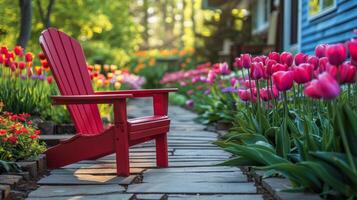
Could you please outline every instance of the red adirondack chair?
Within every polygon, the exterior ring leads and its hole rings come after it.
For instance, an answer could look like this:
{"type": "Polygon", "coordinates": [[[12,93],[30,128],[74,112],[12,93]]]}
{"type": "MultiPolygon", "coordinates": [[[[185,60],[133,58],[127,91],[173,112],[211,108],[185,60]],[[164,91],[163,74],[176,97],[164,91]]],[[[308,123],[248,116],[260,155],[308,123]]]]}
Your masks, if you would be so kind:
{"type": "Polygon", "coordinates": [[[167,115],[168,109],[168,93],[176,91],[177,89],[130,90],[103,92],[95,92],[92,87],[83,51],[78,41],[61,32],[54,28],[50,28],[42,32],[39,40],[42,49],[49,63],[56,82],[60,90],[61,96],[50,96],[55,104],[66,104],[76,128],[77,134],[70,139],[62,141],[57,145],[46,150],[48,168],[57,168],[83,160],[98,158],[109,154],[116,153],[117,176],[127,176],[130,174],[129,169],[129,147],[136,144],[155,139],[156,147],[156,162],[158,167],[168,167],[167,134],[169,130],[170,121],[167,115]],[[153,97],[153,105],[154,115],[150,116],[132,119],[127,119],[126,102],[126,98],[136,98],[138,97],[153,97]],[[97,104],[113,104],[114,114],[114,125],[104,129],[100,116],[97,104]]]}

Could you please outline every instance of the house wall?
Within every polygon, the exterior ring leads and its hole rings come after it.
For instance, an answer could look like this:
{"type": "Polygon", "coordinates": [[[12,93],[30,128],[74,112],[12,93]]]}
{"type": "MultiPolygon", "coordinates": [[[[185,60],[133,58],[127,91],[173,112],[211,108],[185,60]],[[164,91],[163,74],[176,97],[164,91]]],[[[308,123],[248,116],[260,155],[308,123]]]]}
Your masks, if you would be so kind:
{"type": "Polygon", "coordinates": [[[309,0],[300,0],[301,6],[301,31],[299,49],[303,52],[309,54],[314,54],[314,47],[319,44],[325,43],[328,44],[333,43],[344,42],[355,36],[354,35],[353,30],[357,28],[357,0],[336,0],[336,4],[334,8],[327,12],[322,15],[313,18],[309,17],[308,10],[309,12],[309,0]]]}

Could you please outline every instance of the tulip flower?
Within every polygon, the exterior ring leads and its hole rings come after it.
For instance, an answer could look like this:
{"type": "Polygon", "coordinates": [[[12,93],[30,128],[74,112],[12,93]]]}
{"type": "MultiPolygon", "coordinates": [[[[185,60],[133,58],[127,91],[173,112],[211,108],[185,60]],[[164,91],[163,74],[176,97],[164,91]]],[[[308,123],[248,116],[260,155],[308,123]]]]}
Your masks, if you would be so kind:
{"type": "Polygon", "coordinates": [[[206,81],[210,84],[214,84],[212,83],[214,82],[216,77],[216,73],[214,71],[210,70],[208,73],[206,81]]]}
{"type": "Polygon", "coordinates": [[[237,69],[241,69],[243,67],[241,58],[238,57],[236,58],[235,59],[233,66],[237,68],[237,69]]]}
{"type": "Polygon", "coordinates": [[[241,54],[241,58],[242,64],[244,68],[250,68],[251,62],[251,55],[249,54],[241,54]]]}
{"type": "Polygon", "coordinates": [[[230,73],[229,67],[227,63],[225,61],[224,63],[220,63],[219,66],[219,70],[220,74],[225,75],[229,75],[230,73]]]}
{"type": "Polygon", "coordinates": [[[46,57],[44,53],[42,52],[41,51],[38,55],[39,58],[42,62],[42,60],[46,60],[46,57]]]}
{"type": "Polygon", "coordinates": [[[260,91],[260,96],[263,101],[268,101],[274,98],[277,98],[279,96],[279,92],[275,86],[273,86],[272,92],[271,89],[267,88],[261,88],[260,91]]]}
{"type": "Polygon", "coordinates": [[[1,54],[5,54],[4,55],[8,53],[8,48],[5,46],[1,46],[0,51],[1,54]]]}
{"type": "Polygon", "coordinates": [[[279,53],[275,52],[271,52],[270,54],[269,52],[268,58],[271,60],[275,60],[276,62],[280,62],[280,57],[279,53]]]}
{"type": "Polygon", "coordinates": [[[255,88],[256,86],[255,82],[253,79],[250,83],[249,80],[245,80],[244,82],[244,86],[247,88],[255,88]]]}
{"type": "Polygon", "coordinates": [[[315,55],[319,58],[325,57],[326,53],[325,54],[326,50],[326,46],[328,45],[324,44],[319,44],[321,45],[317,45],[315,48],[315,55]]]}
{"type": "Polygon", "coordinates": [[[296,66],[297,66],[303,63],[307,62],[307,60],[308,56],[306,54],[302,53],[299,53],[295,55],[294,61],[296,66]]]}
{"type": "Polygon", "coordinates": [[[272,71],[272,66],[278,63],[274,60],[272,59],[267,59],[265,63],[266,63],[264,70],[265,68],[265,75],[267,76],[271,76],[273,72],[272,71]]]}
{"type": "Polygon", "coordinates": [[[328,58],[327,57],[323,57],[319,59],[319,65],[318,70],[321,72],[325,71],[327,68],[328,62],[328,58]]]}
{"type": "Polygon", "coordinates": [[[316,69],[317,69],[319,65],[319,58],[315,56],[308,56],[307,61],[309,63],[313,65],[315,70],[316,69]]]}
{"type": "Polygon", "coordinates": [[[244,89],[243,91],[243,89],[239,89],[238,91],[238,95],[242,101],[246,101],[245,102],[250,100],[251,95],[249,90],[248,89],[244,89]]]}
{"type": "Polygon", "coordinates": [[[275,85],[279,92],[280,91],[285,91],[291,89],[293,85],[294,77],[294,73],[291,71],[277,71],[279,72],[275,72],[272,77],[273,77],[273,81],[275,85]]]}
{"type": "Polygon", "coordinates": [[[272,65],[271,72],[274,73],[280,71],[286,71],[288,70],[288,66],[283,64],[278,63],[274,65],[272,65]]]}
{"type": "Polygon", "coordinates": [[[22,62],[19,62],[18,66],[19,64],[19,69],[22,70],[26,68],[26,63],[21,61],[22,62]]]}
{"type": "Polygon", "coordinates": [[[25,54],[25,58],[26,62],[32,62],[33,58],[33,54],[30,52],[29,52],[25,54]]]}
{"type": "Polygon", "coordinates": [[[50,85],[53,81],[53,76],[48,76],[47,79],[47,81],[50,85]]]}
{"type": "Polygon", "coordinates": [[[311,80],[312,79],[312,75],[313,67],[312,65],[307,63],[303,63],[293,69],[294,75],[294,81],[299,84],[303,84],[311,80]]]}
{"type": "Polygon", "coordinates": [[[356,66],[357,66],[357,39],[353,38],[355,39],[350,39],[352,40],[348,42],[348,46],[351,58],[351,63],[356,66]]]}
{"type": "Polygon", "coordinates": [[[289,52],[283,52],[282,54],[281,52],[280,59],[280,63],[287,65],[287,66],[291,66],[293,62],[293,55],[289,52]]]}
{"type": "Polygon", "coordinates": [[[251,78],[256,80],[260,79],[264,76],[264,72],[263,63],[261,62],[253,62],[251,65],[250,76],[251,78]]]}
{"type": "Polygon", "coordinates": [[[343,44],[339,43],[340,44],[328,45],[326,48],[326,56],[328,59],[330,64],[338,66],[340,65],[346,60],[347,56],[346,49],[343,44]]]}
{"type": "Polygon", "coordinates": [[[14,52],[17,56],[18,56],[22,57],[23,53],[23,48],[21,46],[17,45],[16,47],[15,45],[14,52]]]}
{"type": "Polygon", "coordinates": [[[339,73],[338,78],[340,83],[342,84],[346,83],[348,84],[355,83],[356,79],[356,67],[351,64],[352,63],[346,62],[348,63],[343,63],[338,69],[339,73]]]}
{"type": "Polygon", "coordinates": [[[186,107],[191,108],[195,107],[194,106],[194,101],[192,100],[187,100],[185,104],[186,104],[186,107]]]}
{"type": "Polygon", "coordinates": [[[304,90],[304,94],[312,98],[322,98],[328,100],[334,99],[335,98],[339,95],[340,91],[340,89],[339,85],[335,79],[328,73],[324,72],[318,76],[319,77],[308,84],[307,84],[304,90]]]}
{"type": "Polygon", "coordinates": [[[232,87],[235,87],[238,83],[238,79],[235,77],[234,77],[230,79],[230,83],[232,87]]]}

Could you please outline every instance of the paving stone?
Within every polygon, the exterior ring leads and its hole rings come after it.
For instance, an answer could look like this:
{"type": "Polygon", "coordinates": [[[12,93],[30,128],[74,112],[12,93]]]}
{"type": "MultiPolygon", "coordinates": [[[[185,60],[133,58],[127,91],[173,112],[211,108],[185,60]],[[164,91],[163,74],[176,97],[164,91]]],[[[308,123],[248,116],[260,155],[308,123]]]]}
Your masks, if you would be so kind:
{"type": "Polygon", "coordinates": [[[196,151],[180,149],[176,149],[178,150],[175,150],[174,155],[185,155],[189,156],[196,155],[217,155],[226,156],[230,156],[231,154],[222,150],[218,149],[214,150],[204,150],[196,151]]]}
{"type": "Polygon", "coordinates": [[[240,172],[215,172],[205,173],[204,175],[201,173],[190,173],[186,172],[180,173],[164,173],[146,172],[148,173],[144,173],[143,183],[163,183],[161,182],[168,183],[172,182],[177,184],[184,183],[232,183],[247,182],[247,177],[240,172]]]}
{"type": "Polygon", "coordinates": [[[129,184],[134,181],[134,180],[137,176],[136,175],[132,175],[127,177],[119,177],[111,175],[92,175],[80,174],[76,175],[60,174],[53,174],[51,175],[41,179],[41,180],[37,182],[41,185],[94,185],[103,184],[101,185],[110,184],[120,184],[125,185],[129,184]]]}
{"type": "Polygon", "coordinates": [[[170,195],[168,196],[168,200],[263,200],[263,199],[262,195],[252,194],[247,195],[243,194],[241,195],[170,195]]]}
{"type": "Polygon", "coordinates": [[[9,185],[1,185],[0,183],[0,200],[5,199],[6,199],[6,198],[10,193],[11,190],[9,185]]]}
{"type": "Polygon", "coordinates": [[[159,200],[164,199],[164,196],[166,195],[160,194],[137,194],[136,196],[136,200],[159,200]]]}
{"type": "MultiPolygon", "coordinates": [[[[95,169],[55,169],[51,171],[51,174],[75,174],[75,175],[79,174],[83,174],[102,175],[116,175],[116,168],[110,168],[106,169],[99,169],[101,170],[95,169]]],[[[141,173],[146,169],[142,168],[130,168],[130,174],[139,174],[141,173]]]]}
{"type": "Polygon", "coordinates": [[[200,194],[247,194],[252,193],[252,194],[256,193],[256,188],[253,183],[206,183],[208,182],[202,183],[190,183],[178,184],[174,182],[167,183],[163,182],[154,184],[150,183],[134,184],[128,186],[127,193],[165,193],[167,194],[172,193],[195,194],[199,193],[200,194]]]}
{"type": "Polygon", "coordinates": [[[186,167],[176,168],[169,168],[153,169],[149,169],[144,172],[146,173],[173,173],[192,172],[201,173],[220,172],[240,172],[242,171],[238,168],[233,167],[217,166],[211,166],[209,167],[192,167],[184,168],[186,167]]]}
{"type": "MultiPolygon", "coordinates": [[[[64,197],[56,197],[55,200],[131,200],[133,195],[131,194],[104,194],[100,195],[83,195],[64,197]]],[[[53,197],[43,198],[39,198],[33,197],[35,198],[27,198],[27,200],[51,200],[55,199],[53,197]]]]}
{"type": "Polygon", "coordinates": [[[39,198],[50,197],[60,197],[69,196],[88,195],[108,194],[111,193],[121,193],[125,191],[125,187],[118,185],[79,185],[81,186],[75,185],[68,186],[64,185],[59,185],[61,186],[41,186],[36,190],[30,193],[29,197],[33,198],[35,197],[39,198]]]}
{"type": "Polygon", "coordinates": [[[21,179],[22,181],[22,176],[14,175],[0,175],[0,185],[9,185],[12,189],[21,179]]]}

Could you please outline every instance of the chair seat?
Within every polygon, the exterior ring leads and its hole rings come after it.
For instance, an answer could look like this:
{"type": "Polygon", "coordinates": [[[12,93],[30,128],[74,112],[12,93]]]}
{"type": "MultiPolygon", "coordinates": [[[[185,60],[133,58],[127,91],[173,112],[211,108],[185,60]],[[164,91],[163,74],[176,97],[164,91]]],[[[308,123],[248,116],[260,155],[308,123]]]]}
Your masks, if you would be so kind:
{"type": "Polygon", "coordinates": [[[170,120],[167,116],[149,116],[145,117],[142,117],[130,119],[128,121],[129,136],[130,140],[136,140],[145,137],[147,137],[163,133],[168,131],[169,130],[170,120]]]}

